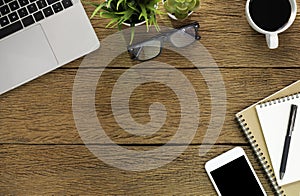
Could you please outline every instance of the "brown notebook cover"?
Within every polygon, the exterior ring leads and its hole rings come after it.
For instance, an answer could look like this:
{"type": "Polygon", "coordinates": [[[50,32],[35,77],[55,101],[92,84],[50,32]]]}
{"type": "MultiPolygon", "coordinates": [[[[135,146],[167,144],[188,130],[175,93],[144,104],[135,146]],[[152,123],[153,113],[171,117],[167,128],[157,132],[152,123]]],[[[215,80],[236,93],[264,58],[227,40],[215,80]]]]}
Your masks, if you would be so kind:
{"type": "Polygon", "coordinates": [[[300,80],[299,80],[273,94],[258,102],[237,113],[236,117],[244,132],[255,153],[266,172],[269,179],[278,195],[285,195],[292,196],[299,195],[300,189],[300,181],[299,181],[278,187],[275,176],[273,172],[273,168],[270,159],[266,145],[255,108],[256,105],[261,103],[273,100],[290,95],[292,95],[300,92],[300,80]]]}

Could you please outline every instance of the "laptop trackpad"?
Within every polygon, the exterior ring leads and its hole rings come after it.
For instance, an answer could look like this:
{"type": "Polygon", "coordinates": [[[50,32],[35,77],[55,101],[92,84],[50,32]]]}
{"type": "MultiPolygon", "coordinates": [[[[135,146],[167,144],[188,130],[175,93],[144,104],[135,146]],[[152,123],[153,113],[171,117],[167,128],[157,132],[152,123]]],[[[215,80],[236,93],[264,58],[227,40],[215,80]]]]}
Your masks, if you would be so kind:
{"type": "Polygon", "coordinates": [[[9,38],[2,41],[0,45],[0,71],[0,76],[1,80],[6,82],[0,82],[0,93],[11,89],[18,86],[39,76],[57,67],[58,64],[45,35],[40,25],[36,25],[28,29],[9,38]]]}

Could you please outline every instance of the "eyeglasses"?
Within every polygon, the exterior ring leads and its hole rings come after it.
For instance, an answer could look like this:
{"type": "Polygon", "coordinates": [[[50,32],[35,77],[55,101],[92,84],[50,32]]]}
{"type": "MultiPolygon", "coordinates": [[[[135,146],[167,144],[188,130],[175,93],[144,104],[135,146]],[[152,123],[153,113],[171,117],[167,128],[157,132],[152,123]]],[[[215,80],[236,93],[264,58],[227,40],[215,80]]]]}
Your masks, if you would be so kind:
{"type": "Polygon", "coordinates": [[[165,41],[169,40],[174,46],[180,48],[185,47],[191,44],[196,40],[198,40],[202,37],[198,34],[199,24],[198,22],[194,22],[194,23],[184,26],[178,29],[174,29],[168,32],[163,33],[159,35],[153,37],[145,41],[141,42],[140,43],[128,46],[128,51],[131,56],[131,58],[137,60],[142,61],[146,61],[154,58],[160,55],[162,49],[162,45],[165,41]]]}

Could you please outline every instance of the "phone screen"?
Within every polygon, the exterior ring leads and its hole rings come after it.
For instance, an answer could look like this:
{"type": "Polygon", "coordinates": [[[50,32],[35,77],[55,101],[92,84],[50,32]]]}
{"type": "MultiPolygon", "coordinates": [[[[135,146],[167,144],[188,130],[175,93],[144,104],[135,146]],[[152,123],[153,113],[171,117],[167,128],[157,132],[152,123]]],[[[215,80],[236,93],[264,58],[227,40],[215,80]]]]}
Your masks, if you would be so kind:
{"type": "Polygon", "coordinates": [[[222,196],[243,195],[253,195],[257,196],[264,195],[251,169],[249,166],[245,157],[242,156],[214,170],[210,172],[222,196]]]}

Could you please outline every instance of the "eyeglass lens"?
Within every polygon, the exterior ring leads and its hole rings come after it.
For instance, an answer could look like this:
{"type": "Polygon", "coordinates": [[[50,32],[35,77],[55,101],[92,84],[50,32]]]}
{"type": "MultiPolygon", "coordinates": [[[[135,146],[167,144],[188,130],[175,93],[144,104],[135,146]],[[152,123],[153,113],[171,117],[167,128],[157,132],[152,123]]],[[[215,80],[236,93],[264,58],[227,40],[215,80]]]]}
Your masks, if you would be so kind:
{"type": "Polygon", "coordinates": [[[196,33],[196,31],[194,27],[193,26],[190,26],[180,29],[172,34],[171,36],[170,34],[170,42],[176,47],[185,47],[191,44],[195,41],[196,33]]]}
{"type": "Polygon", "coordinates": [[[138,56],[138,59],[143,61],[144,60],[148,60],[155,57],[159,55],[161,50],[161,41],[159,40],[149,40],[151,41],[144,42],[140,49],[138,56]]]}
{"type": "MultiPolygon", "coordinates": [[[[161,51],[162,39],[158,38],[159,39],[155,39],[147,41],[146,41],[139,45],[139,47],[134,47],[130,49],[131,54],[133,54],[136,59],[143,61],[149,60],[159,55],[161,51]]],[[[188,45],[192,44],[195,40],[201,38],[197,35],[197,31],[196,27],[198,28],[199,26],[190,25],[177,30],[168,36],[170,41],[174,46],[179,48],[188,46],[188,45]]]]}

